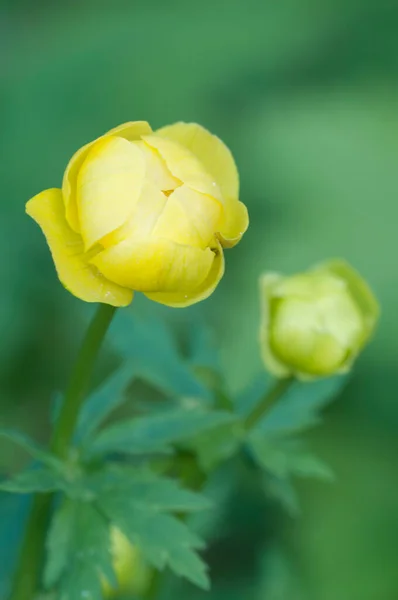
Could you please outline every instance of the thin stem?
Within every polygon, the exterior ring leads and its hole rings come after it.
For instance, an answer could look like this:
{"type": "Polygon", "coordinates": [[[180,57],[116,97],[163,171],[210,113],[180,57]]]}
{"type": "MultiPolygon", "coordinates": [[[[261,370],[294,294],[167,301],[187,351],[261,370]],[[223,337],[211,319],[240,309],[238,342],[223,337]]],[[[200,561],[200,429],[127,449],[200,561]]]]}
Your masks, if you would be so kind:
{"type": "MultiPolygon", "coordinates": [[[[57,424],[51,440],[50,447],[53,454],[63,459],[67,457],[68,452],[78,417],[80,408],[86,393],[100,347],[116,310],[114,307],[101,303],[88,329],[73,369],[57,424]]],[[[34,498],[14,579],[10,600],[32,600],[38,588],[44,558],[45,540],[53,498],[53,494],[37,494],[34,498]]]]}
{"type": "Polygon", "coordinates": [[[100,304],[88,329],[76,361],[65,396],[62,408],[59,417],[51,442],[51,449],[54,454],[61,458],[65,458],[73,435],[81,405],[88,387],[99,350],[106,333],[114,315],[116,308],[106,304],[100,304]]]}
{"type": "Polygon", "coordinates": [[[253,429],[266,413],[288,389],[294,381],[294,378],[286,378],[277,380],[273,387],[269,391],[260,402],[245,419],[244,424],[246,431],[253,429]]]}

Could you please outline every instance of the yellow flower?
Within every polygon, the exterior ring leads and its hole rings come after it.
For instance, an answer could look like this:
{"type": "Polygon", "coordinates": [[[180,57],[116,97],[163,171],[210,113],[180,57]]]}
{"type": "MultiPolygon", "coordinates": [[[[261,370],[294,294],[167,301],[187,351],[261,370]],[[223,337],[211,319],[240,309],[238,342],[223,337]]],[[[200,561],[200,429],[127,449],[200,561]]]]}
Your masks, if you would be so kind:
{"type": "Polygon", "coordinates": [[[111,527],[111,550],[113,557],[113,566],[118,584],[116,589],[112,588],[106,579],[102,577],[102,585],[104,596],[108,598],[116,597],[121,594],[134,593],[140,595],[146,590],[150,579],[151,572],[148,566],[144,563],[138,550],[133,546],[119,529],[111,527]]]}
{"type": "Polygon", "coordinates": [[[88,302],[100,302],[118,306],[129,305],[135,291],[141,291],[152,300],[171,306],[181,307],[190,305],[206,298],[214,291],[224,272],[223,248],[237,244],[248,226],[247,208],[238,200],[239,186],[238,173],[231,153],[221,140],[197,124],[177,123],[153,132],[147,122],[132,122],[121,125],[80,149],[72,158],[65,171],[62,188],[45,190],[27,202],[26,211],[39,225],[47,239],[60,280],[71,293],[88,302]]]}
{"type": "Polygon", "coordinates": [[[260,337],[263,360],[267,369],[277,377],[288,377],[293,375],[303,379],[310,379],[348,371],[353,362],[372,334],[379,315],[379,305],[372,292],[358,273],[344,261],[333,260],[304,273],[286,277],[273,273],[264,274],[260,279],[262,314],[260,337]]]}

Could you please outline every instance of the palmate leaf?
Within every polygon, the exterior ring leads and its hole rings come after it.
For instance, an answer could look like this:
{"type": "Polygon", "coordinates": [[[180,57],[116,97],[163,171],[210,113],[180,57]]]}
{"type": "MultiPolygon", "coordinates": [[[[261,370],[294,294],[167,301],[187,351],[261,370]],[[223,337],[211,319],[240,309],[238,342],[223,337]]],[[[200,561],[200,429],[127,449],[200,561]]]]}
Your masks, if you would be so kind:
{"type": "Polygon", "coordinates": [[[93,499],[97,498],[101,499],[103,495],[111,493],[115,489],[120,496],[128,496],[136,509],[144,508],[151,511],[160,512],[192,512],[204,510],[210,508],[211,504],[207,498],[202,495],[183,488],[173,479],[160,476],[147,468],[135,468],[130,466],[108,465],[106,468],[88,477],[85,482],[85,486],[93,499]]]}
{"type": "Polygon", "coordinates": [[[96,502],[108,519],[126,535],[130,542],[138,547],[149,564],[161,570],[167,565],[177,574],[186,578],[204,589],[208,589],[209,583],[206,571],[206,566],[194,550],[204,547],[202,541],[181,520],[169,513],[182,511],[186,512],[199,510],[208,507],[208,502],[200,495],[181,489],[176,482],[156,475],[148,471],[131,469],[131,467],[108,468],[88,481],[89,488],[97,495],[96,502]]]}
{"type": "Polygon", "coordinates": [[[38,461],[52,469],[62,471],[63,467],[62,462],[55,457],[55,456],[48,452],[33,440],[23,433],[18,431],[7,429],[0,429],[0,437],[15,444],[24,450],[38,461]]]}
{"type": "Polygon", "coordinates": [[[259,465],[278,478],[288,478],[289,476],[310,477],[327,480],[333,480],[333,475],[331,469],[320,459],[308,451],[302,441],[296,438],[272,437],[265,437],[261,436],[257,433],[252,435],[249,443],[254,457],[259,465]]]}
{"type": "Polygon", "coordinates": [[[205,386],[197,380],[189,365],[179,353],[172,335],[165,322],[152,312],[151,315],[135,314],[127,310],[119,311],[112,323],[109,333],[109,339],[116,351],[129,361],[133,361],[136,375],[150,382],[161,389],[167,394],[179,397],[195,397],[205,400],[211,396],[205,386]]]}
{"type": "Polygon", "coordinates": [[[63,504],[55,513],[49,532],[47,542],[47,559],[44,575],[44,583],[47,589],[51,589],[55,584],[59,590],[58,600],[75,600],[80,597],[89,600],[102,600],[102,578],[108,580],[111,585],[116,585],[110,549],[110,528],[108,523],[98,511],[93,503],[66,500],[63,504]]]}
{"type": "Polygon", "coordinates": [[[64,475],[64,467],[63,463],[24,434],[18,431],[1,429],[0,436],[25,450],[29,454],[36,460],[35,466],[19,473],[4,481],[0,481],[0,490],[5,492],[16,493],[29,494],[33,492],[49,492],[66,489],[67,485],[64,475]]]}
{"type": "Polygon", "coordinates": [[[306,446],[300,439],[284,435],[266,436],[256,429],[249,437],[247,445],[252,457],[260,468],[263,469],[263,485],[265,493],[269,496],[279,501],[291,516],[296,517],[300,512],[300,507],[298,497],[295,490],[293,481],[293,477],[313,478],[325,481],[332,481],[334,477],[330,468],[319,458],[307,450],[306,446]]]}
{"type": "Polygon", "coordinates": [[[119,453],[140,454],[154,452],[167,452],[171,450],[171,445],[180,442],[205,431],[210,430],[223,424],[232,422],[236,419],[232,414],[225,411],[208,411],[198,408],[184,410],[180,409],[166,411],[162,413],[140,417],[112,425],[98,434],[91,442],[87,448],[87,453],[91,456],[98,456],[113,453],[119,453]]]}
{"type": "Polygon", "coordinates": [[[56,471],[45,466],[40,466],[35,468],[21,472],[9,479],[0,483],[0,490],[5,492],[27,494],[35,492],[40,493],[51,492],[65,489],[67,486],[65,479],[56,471]]]}
{"type": "MultiPolygon", "coordinates": [[[[340,393],[347,383],[349,376],[336,376],[311,382],[294,381],[279,400],[270,408],[256,426],[256,430],[268,435],[285,434],[300,432],[319,423],[320,419],[320,411],[340,393]]],[[[236,402],[236,411],[243,416],[247,416],[269,392],[276,382],[266,373],[258,377],[238,398],[236,402]]]]}
{"type": "Polygon", "coordinates": [[[347,383],[349,377],[345,376],[337,376],[312,382],[303,382],[295,381],[292,385],[285,393],[282,399],[272,407],[263,419],[258,423],[258,430],[267,434],[299,432],[315,425],[320,422],[320,411],[336,397],[347,383]]]}
{"type": "Polygon", "coordinates": [[[95,432],[115,409],[125,401],[124,393],[128,385],[134,378],[136,372],[131,361],[128,361],[113,373],[95,390],[91,393],[85,402],[80,413],[75,437],[79,440],[84,439],[95,432]]]}
{"type": "Polygon", "coordinates": [[[70,500],[65,499],[59,508],[55,512],[52,518],[50,527],[47,534],[46,545],[47,559],[45,565],[43,577],[43,582],[46,589],[50,589],[57,583],[66,567],[72,550],[73,538],[73,534],[75,526],[75,515],[78,504],[70,500]]]}

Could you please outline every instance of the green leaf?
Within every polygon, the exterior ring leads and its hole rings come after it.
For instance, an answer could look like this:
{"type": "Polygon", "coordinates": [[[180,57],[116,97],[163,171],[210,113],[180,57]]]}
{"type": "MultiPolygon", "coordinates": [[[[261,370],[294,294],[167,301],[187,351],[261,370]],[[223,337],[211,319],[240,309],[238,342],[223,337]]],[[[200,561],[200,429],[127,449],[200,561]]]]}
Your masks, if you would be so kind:
{"type": "Polygon", "coordinates": [[[199,434],[187,443],[187,447],[193,450],[199,463],[200,468],[207,473],[233,456],[239,450],[245,435],[244,428],[240,422],[233,421],[222,424],[210,430],[199,434]]]}
{"type": "Polygon", "coordinates": [[[171,450],[171,445],[187,439],[201,432],[212,429],[223,424],[233,422],[236,418],[228,412],[218,411],[211,412],[198,409],[183,410],[177,409],[133,419],[112,425],[98,434],[87,448],[89,455],[101,455],[118,452],[133,454],[138,454],[156,452],[166,452],[171,450]]]}
{"type": "Polygon", "coordinates": [[[61,461],[45,450],[38,444],[23,433],[14,430],[6,429],[0,429],[0,437],[1,437],[19,446],[34,458],[51,468],[60,471],[63,469],[63,465],[61,461]]]}
{"type": "Polygon", "coordinates": [[[45,467],[39,467],[19,473],[10,479],[0,483],[0,490],[6,492],[27,494],[37,492],[51,492],[65,488],[65,480],[55,471],[44,466],[45,467]]]}
{"type": "Polygon", "coordinates": [[[105,577],[113,586],[117,585],[112,565],[110,530],[109,524],[92,503],[77,502],[69,500],[58,509],[54,516],[47,542],[48,555],[45,570],[45,583],[48,588],[60,582],[59,587],[59,600],[75,600],[79,598],[86,598],[90,600],[102,600],[102,594],[101,577],[105,577]]]}
{"type": "Polygon", "coordinates": [[[188,363],[179,353],[172,335],[165,322],[152,311],[150,315],[138,314],[137,315],[127,310],[118,312],[110,328],[109,338],[115,349],[125,358],[132,361],[137,375],[154,384],[168,394],[179,397],[183,396],[210,399],[209,391],[195,378],[188,363]]]}
{"type": "Polygon", "coordinates": [[[107,518],[129,538],[130,542],[138,547],[147,561],[153,566],[161,570],[167,565],[178,574],[186,578],[204,589],[208,589],[209,582],[206,573],[206,566],[194,551],[203,547],[203,542],[180,520],[169,512],[194,511],[208,507],[208,502],[200,495],[181,489],[176,482],[156,475],[150,472],[129,467],[108,468],[91,479],[91,488],[97,495],[96,501],[107,518]]]}
{"type": "Polygon", "coordinates": [[[79,440],[83,439],[94,433],[114,410],[124,402],[124,393],[130,382],[134,379],[135,373],[134,367],[131,361],[123,365],[105,381],[102,385],[92,392],[85,402],[80,413],[77,427],[76,436],[79,440]]]}
{"type": "Polygon", "coordinates": [[[235,401],[235,410],[241,417],[247,417],[270,390],[275,381],[269,373],[265,370],[256,377],[250,383],[237,397],[235,401]]]}
{"type": "Polygon", "coordinates": [[[67,567],[72,549],[73,537],[73,533],[75,525],[76,512],[77,504],[70,500],[65,500],[55,512],[52,518],[46,541],[46,550],[47,558],[44,570],[43,581],[45,589],[50,589],[56,584],[67,567]]]}
{"type": "Polygon", "coordinates": [[[250,447],[258,464],[273,475],[279,478],[286,478],[290,476],[307,477],[312,477],[327,480],[332,480],[333,476],[332,472],[328,466],[315,456],[306,450],[302,442],[298,439],[262,437],[258,434],[253,434],[250,437],[250,447]]]}
{"type": "Polygon", "coordinates": [[[341,391],[348,381],[348,376],[336,376],[336,377],[324,379],[312,382],[303,382],[295,381],[278,402],[272,407],[258,424],[256,430],[268,435],[296,432],[306,429],[316,424],[320,421],[319,411],[333,400],[341,391]]]}
{"type": "Polygon", "coordinates": [[[301,513],[301,510],[298,496],[295,487],[289,478],[279,478],[268,473],[265,473],[263,480],[263,487],[266,495],[278,501],[290,516],[294,518],[298,517],[301,513]]]}
{"type": "Polygon", "coordinates": [[[210,508],[211,504],[207,498],[195,492],[182,488],[178,482],[173,479],[161,476],[147,468],[136,468],[129,466],[109,465],[97,473],[89,476],[85,482],[86,488],[92,494],[92,498],[100,498],[105,494],[115,491],[121,496],[129,497],[132,504],[135,508],[161,512],[173,511],[178,512],[195,512],[210,508]]]}

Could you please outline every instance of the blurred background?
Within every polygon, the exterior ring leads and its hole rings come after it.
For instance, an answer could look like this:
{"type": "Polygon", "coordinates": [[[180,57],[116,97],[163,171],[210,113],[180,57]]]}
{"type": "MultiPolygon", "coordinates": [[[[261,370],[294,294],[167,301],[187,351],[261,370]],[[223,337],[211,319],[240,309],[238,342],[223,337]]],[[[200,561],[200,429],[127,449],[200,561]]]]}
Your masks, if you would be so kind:
{"type": "MultiPolygon", "coordinates": [[[[74,150],[117,124],[130,120],[148,120],[154,128],[180,120],[199,122],[226,141],[235,156],[241,175],[241,198],[249,207],[251,226],[239,247],[227,254],[227,275],[212,298],[195,308],[215,331],[228,384],[237,393],[262,369],[256,340],[259,317],[257,277],[264,270],[296,271],[331,256],[345,257],[368,279],[382,304],[382,319],[374,341],[359,360],[353,378],[337,402],[326,410],[324,423],[310,434],[312,447],[336,471],[335,483],[299,483],[301,517],[292,519],[277,506],[266,502],[251,482],[242,481],[233,495],[219,539],[208,551],[214,584],[208,598],[268,600],[395,600],[398,596],[398,381],[397,369],[398,307],[397,255],[398,183],[398,4],[389,0],[242,0],[188,2],[181,0],[109,1],[95,0],[1,0],[0,5],[0,190],[0,278],[0,356],[1,424],[25,429],[38,439],[48,439],[49,406],[55,392],[63,386],[80,338],[86,308],[59,285],[48,250],[37,226],[23,214],[25,202],[44,188],[60,186],[63,171],[74,150]]],[[[0,507],[0,525],[3,529],[0,557],[7,558],[4,530],[15,507],[9,497],[0,507]]],[[[21,457],[0,447],[0,472],[7,473],[18,467],[21,457]]],[[[184,597],[206,597],[188,587],[184,597]]]]}

